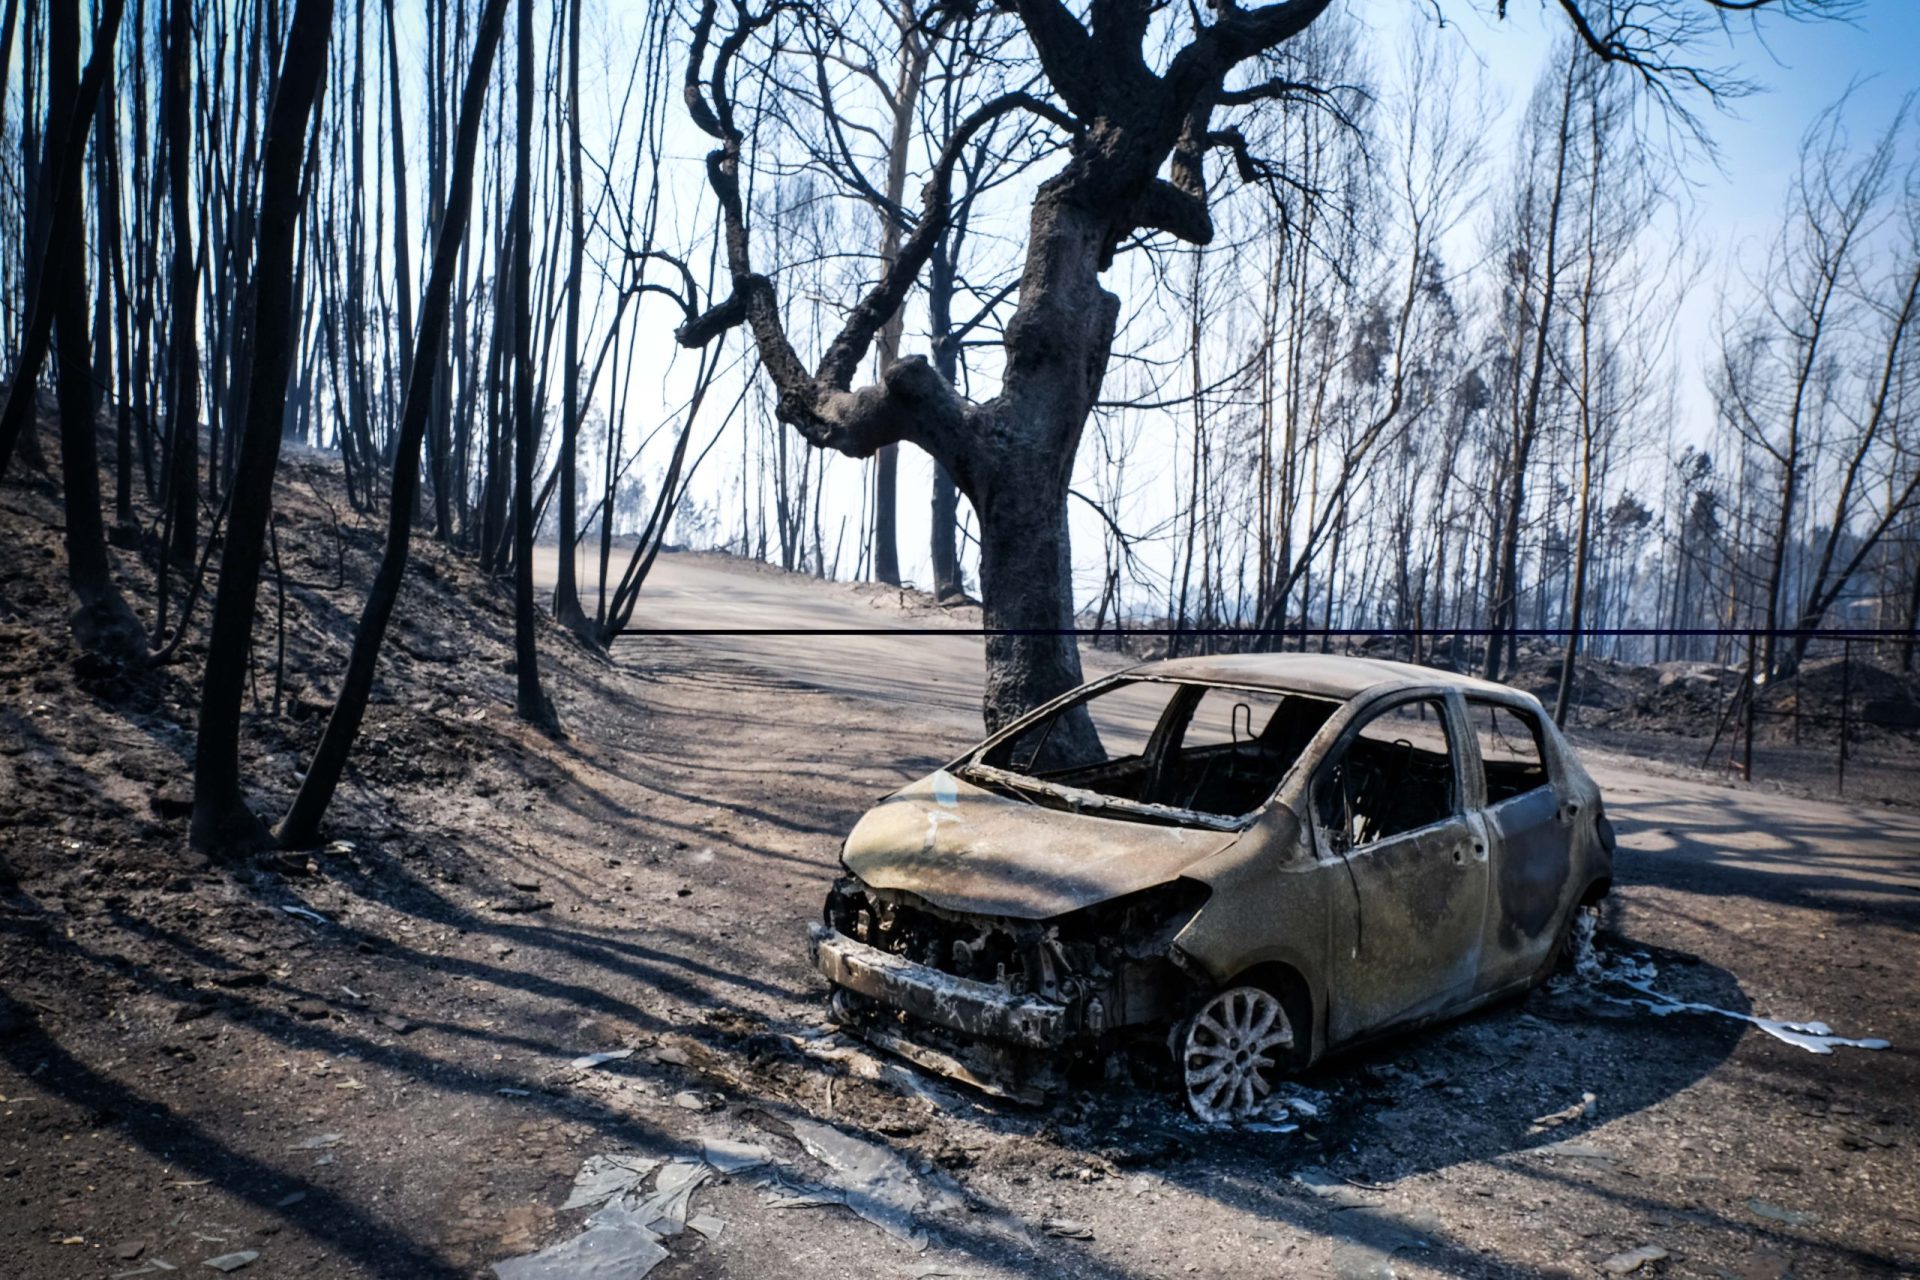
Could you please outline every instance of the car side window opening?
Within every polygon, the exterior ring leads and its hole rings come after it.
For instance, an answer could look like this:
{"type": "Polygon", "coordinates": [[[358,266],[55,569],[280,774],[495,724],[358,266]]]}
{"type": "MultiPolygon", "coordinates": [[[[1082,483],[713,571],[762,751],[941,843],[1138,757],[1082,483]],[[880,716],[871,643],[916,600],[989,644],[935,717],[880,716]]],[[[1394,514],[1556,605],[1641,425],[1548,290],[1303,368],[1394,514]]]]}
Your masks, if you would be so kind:
{"type": "Polygon", "coordinates": [[[1533,715],[1505,705],[1469,698],[1468,717],[1473,726],[1483,768],[1487,803],[1491,806],[1549,783],[1549,777],[1545,764],[1538,721],[1533,715]]]}
{"type": "Polygon", "coordinates": [[[1316,781],[1313,803],[1316,819],[1322,830],[1340,851],[1356,849],[1446,820],[1457,812],[1457,791],[1445,706],[1437,699],[1419,699],[1392,706],[1368,719],[1316,781]]]}

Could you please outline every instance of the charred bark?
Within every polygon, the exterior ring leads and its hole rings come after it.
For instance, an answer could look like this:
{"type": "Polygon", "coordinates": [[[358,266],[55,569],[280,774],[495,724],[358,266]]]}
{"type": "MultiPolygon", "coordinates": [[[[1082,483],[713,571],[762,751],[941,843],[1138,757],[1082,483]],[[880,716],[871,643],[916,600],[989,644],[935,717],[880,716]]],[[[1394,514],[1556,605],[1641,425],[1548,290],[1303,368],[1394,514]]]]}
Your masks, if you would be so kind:
{"type": "MultiPolygon", "coordinates": [[[[81,179],[91,127],[103,85],[112,70],[112,53],[125,0],[108,0],[102,11],[87,68],[76,84],[73,71],[78,59],[78,16],[57,5],[49,20],[49,102],[45,133],[44,198],[52,203],[43,261],[30,275],[27,332],[11,375],[4,409],[0,409],[0,475],[4,475],[16,447],[24,447],[35,418],[38,380],[53,340],[55,320],[77,296],[79,333],[64,333],[75,325],[63,321],[61,361],[64,368],[71,353],[78,357],[80,378],[90,402],[92,393],[87,373],[91,361],[86,334],[84,194],[81,179]],[[63,264],[76,269],[70,288],[60,272],[47,269],[63,264]]],[[[89,403],[87,437],[82,446],[89,473],[80,482],[93,496],[93,524],[98,525],[98,482],[89,403]]],[[[60,391],[64,431],[69,391],[60,391]]],[[[69,503],[74,502],[73,475],[65,475],[69,503]]]]}
{"type": "Polygon", "coordinates": [[[515,144],[515,203],[511,230],[512,256],[514,478],[513,482],[513,561],[515,608],[516,712],[520,718],[550,734],[559,731],[554,709],[541,688],[536,647],[533,572],[534,536],[533,467],[538,428],[534,417],[530,282],[531,135],[535,125],[533,105],[534,74],[531,0],[517,0],[517,124],[515,144]]]}
{"type": "Polygon", "coordinates": [[[170,306],[172,325],[168,354],[170,383],[165,476],[169,554],[182,565],[191,565],[197,544],[198,514],[198,422],[197,273],[194,250],[190,179],[192,60],[192,6],[189,0],[170,0],[163,95],[166,130],[167,180],[173,249],[170,271],[170,306]]]}
{"type": "Polygon", "coordinates": [[[557,620],[577,635],[590,640],[595,634],[580,606],[577,581],[578,514],[576,465],[581,411],[580,311],[584,277],[585,222],[580,129],[580,0],[572,0],[568,7],[567,55],[568,95],[567,156],[569,224],[569,268],[566,283],[562,429],[558,467],[559,515],[556,586],[552,609],[557,620]]]}
{"type": "Polygon", "coordinates": [[[254,324],[251,339],[244,428],[238,447],[199,709],[191,840],[195,848],[225,857],[269,845],[272,836],[241,795],[238,753],[240,718],[275,473],[281,445],[284,402],[293,356],[294,258],[305,189],[302,180],[309,118],[326,68],[334,0],[299,0],[289,29],[286,55],[275,90],[262,167],[256,241],[254,324]]]}
{"type": "Polygon", "coordinates": [[[342,689],[300,789],[275,835],[284,847],[300,847],[313,842],[338,782],[365,712],[384,635],[397,600],[409,552],[413,505],[420,481],[420,454],[433,404],[438,369],[444,360],[444,346],[454,282],[469,218],[475,152],[487,86],[504,19],[506,0],[489,0],[475,32],[473,56],[462,97],[449,195],[436,237],[430,273],[421,309],[398,434],[386,546],[356,632],[342,689]]]}
{"type": "MultiPolygon", "coordinates": [[[[61,434],[61,466],[65,505],[65,539],[70,585],[78,605],[70,624],[80,646],[135,664],[144,658],[144,632],[113,580],[102,519],[97,440],[97,394],[92,379],[87,308],[85,204],[80,185],[87,141],[103,85],[111,70],[122,5],[116,1],[103,8],[84,85],[75,81],[79,50],[78,6],[54,5],[49,17],[49,155],[60,157],[54,178],[50,255],[41,275],[42,293],[51,291],[59,360],[57,387],[61,434]]],[[[33,382],[25,381],[30,401],[33,382]]]]}

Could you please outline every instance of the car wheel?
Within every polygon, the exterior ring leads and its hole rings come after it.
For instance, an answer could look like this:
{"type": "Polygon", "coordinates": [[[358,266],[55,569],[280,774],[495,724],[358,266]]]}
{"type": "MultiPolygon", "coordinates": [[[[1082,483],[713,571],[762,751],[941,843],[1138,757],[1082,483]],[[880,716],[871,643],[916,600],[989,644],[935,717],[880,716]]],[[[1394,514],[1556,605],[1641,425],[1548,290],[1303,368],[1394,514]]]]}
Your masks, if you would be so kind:
{"type": "Polygon", "coordinates": [[[1242,1120],[1256,1113],[1272,1090],[1278,1062],[1294,1044],[1294,1030],[1279,998],[1257,987],[1240,986],[1216,994],[1185,1023],[1179,1049],[1187,1105],[1198,1119],[1214,1123],[1242,1120]]]}
{"type": "Polygon", "coordinates": [[[1598,906],[1576,906],[1568,914],[1552,946],[1533,976],[1533,985],[1538,986],[1559,975],[1572,975],[1580,972],[1591,962],[1593,934],[1599,915],[1598,906]]]}

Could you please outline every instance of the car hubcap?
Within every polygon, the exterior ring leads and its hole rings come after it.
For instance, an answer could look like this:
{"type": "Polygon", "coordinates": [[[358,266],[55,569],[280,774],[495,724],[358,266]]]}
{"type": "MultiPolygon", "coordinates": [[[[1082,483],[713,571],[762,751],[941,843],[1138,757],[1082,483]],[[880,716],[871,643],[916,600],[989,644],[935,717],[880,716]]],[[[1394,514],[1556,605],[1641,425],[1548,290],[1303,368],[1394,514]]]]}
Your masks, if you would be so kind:
{"type": "Polygon", "coordinates": [[[1212,1123],[1239,1120],[1254,1114],[1273,1087],[1266,1076],[1276,1065],[1275,1052],[1293,1046],[1291,1023],[1277,998],[1258,988],[1240,987],[1216,995],[1189,1022],[1183,1048],[1182,1063],[1189,1107],[1198,1118],[1212,1123]]]}

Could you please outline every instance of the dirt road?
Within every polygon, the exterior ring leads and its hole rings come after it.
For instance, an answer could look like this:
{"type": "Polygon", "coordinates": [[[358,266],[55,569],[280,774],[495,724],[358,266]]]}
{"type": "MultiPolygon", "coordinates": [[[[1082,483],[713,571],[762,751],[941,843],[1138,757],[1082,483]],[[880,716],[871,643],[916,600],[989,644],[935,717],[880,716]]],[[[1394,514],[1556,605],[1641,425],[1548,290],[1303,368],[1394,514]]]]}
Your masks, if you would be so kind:
{"type": "MultiPolygon", "coordinates": [[[[979,700],[983,674],[981,641],[971,636],[804,634],[971,625],[971,619],[954,622],[936,610],[902,611],[894,594],[877,588],[824,583],[713,555],[665,555],[649,580],[636,626],[686,632],[790,629],[793,635],[707,634],[685,638],[700,651],[764,670],[800,687],[892,708],[961,745],[980,736],[979,700]]],[[[1608,795],[1609,812],[1618,812],[1627,848],[1637,855],[1658,855],[1693,873],[1709,868],[1737,882],[1754,875],[1776,877],[1792,898],[1817,890],[1819,901],[1868,908],[1890,896],[1895,903],[1920,890],[1920,814],[1875,805],[1868,810],[1777,790],[1736,789],[1688,771],[1606,754],[1589,746],[1582,755],[1608,795]]],[[[1090,677],[1125,665],[1111,652],[1087,648],[1082,660],[1090,677]]],[[[617,641],[614,656],[644,664],[649,636],[617,641]]]]}
{"type": "MultiPolygon", "coordinates": [[[[669,553],[656,560],[630,624],[635,628],[680,631],[789,630],[791,635],[693,635],[683,641],[696,648],[778,673],[799,685],[824,692],[911,705],[923,715],[936,716],[964,738],[978,726],[982,674],[980,641],[975,637],[914,634],[909,632],[978,624],[972,609],[957,618],[948,611],[911,603],[913,596],[871,586],[824,582],[727,557],[669,553]],[[838,635],[828,638],[806,632],[900,629],[902,636],[838,635]]],[[[541,547],[536,562],[536,586],[543,595],[551,592],[554,569],[551,547],[541,547]]],[[[616,655],[645,655],[650,638],[640,635],[615,642],[616,655]]],[[[595,594],[590,588],[583,595],[591,611],[595,594]]]]}
{"type": "MultiPolygon", "coordinates": [[[[1663,991],[1731,1011],[1825,1020],[1841,1033],[1889,1038],[1892,1050],[1815,1056],[1719,1015],[1656,1016],[1572,993],[1504,1007],[1325,1065],[1303,1082],[1319,1099],[1294,1132],[1206,1131],[1125,1080],[1035,1112],[934,1084],[828,1036],[803,943],[848,826],[873,799],[976,737],[977,643],[965,637],[698,637],[621,641],[609,663],[545,634],[542,661],[569,737],[547,744],[511,720],[511,618],[457,559],[425,547],[327,849],[227,871],[183,853],[178,710],[132,712],[75,693],[56,650],[12,622],[0,657],[0,986],[0,1276],[107,1277],[251,1254],[239,1276],[465,1277],[581,1233],[587,1210],[562,1208],[582,1163],[597,1155],[683,1159],[700,1225],[669,1238],[655,1277],[767,1277],[1585,1276],[1640,1249],[1637,1275],[1772,1277],[1901,1274],[1920,1266],[1920,1063],[1913,960],[1920,921],[1920,823],[1912,812],[1725,788],[1623,761],[1596,761],[1626,848],[1601,938],[1610,953],[1646,952],[1663,991]],[[896,1232],[837,1205],[807,1207],[802,1185],[854,1181],[854,1201],[896,1232]],[[770,1165],[701,1164],[713,1138],[765,1148],[770,1165]]],[[[920,626],[925,616],[874,594],[710,559],[668,557],[641,603],[647,626],[920,626]]],[[[248,770],[265,811],[286,801],[329,676],[290,691],[291,714],[253,727],[248,770]]],[[[351,589],[323,601],[351,617],[351,589]]]]}

